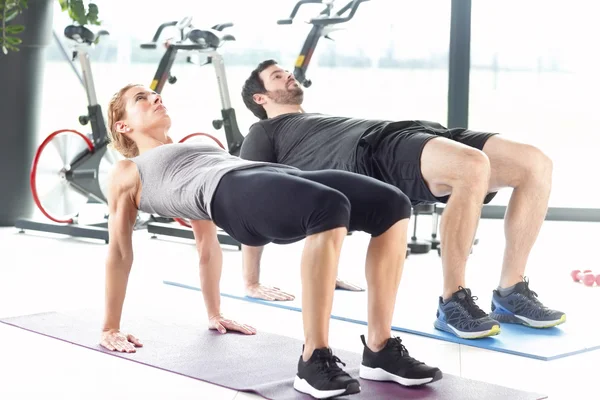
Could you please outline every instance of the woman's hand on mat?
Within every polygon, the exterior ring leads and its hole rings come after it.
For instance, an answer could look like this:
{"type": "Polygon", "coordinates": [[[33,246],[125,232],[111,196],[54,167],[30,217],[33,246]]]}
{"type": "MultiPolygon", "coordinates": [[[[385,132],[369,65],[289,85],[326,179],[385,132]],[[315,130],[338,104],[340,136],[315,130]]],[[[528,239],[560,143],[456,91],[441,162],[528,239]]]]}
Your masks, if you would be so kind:
{"type": "Polygon", "coordinates": [[[103,331],[102,335],[102,339],[100,344],[107,349],[113,351],[117,351],[121,352],[132,353],[136,352],[136,347],[142,347],[142,344],[137,338],[130,334],[125,334],[117,330],[112,329],[107,331],[103,331]]]}
{"type": "Polygon", "coordinates": [[[256,334],[256,329],[248,325],[239,323],[230,319],[228,319],[221,315],[210,317],[209,322],[209,329],[213,329],[223,334],[227,333],[227,331],[236,331],[244,334],[251,335],[256,334]]]}
{"type": "Polygon", "coordinates": [[[265,286],[260,284],[253,284],[255,285],[246,286],[246,294],[248,297],[261,299],[269,301],[290,301],[295,299],[294,295],[287,293],[278,288],[274,287],[265,286]]]}
{"type": "Polygon", "coordinates": [[[346,281],[342,280],[338,279],[336,279],[336,289],[340,289],[352,291],[364,291],[365,289],[353,283],[346,281]]]}

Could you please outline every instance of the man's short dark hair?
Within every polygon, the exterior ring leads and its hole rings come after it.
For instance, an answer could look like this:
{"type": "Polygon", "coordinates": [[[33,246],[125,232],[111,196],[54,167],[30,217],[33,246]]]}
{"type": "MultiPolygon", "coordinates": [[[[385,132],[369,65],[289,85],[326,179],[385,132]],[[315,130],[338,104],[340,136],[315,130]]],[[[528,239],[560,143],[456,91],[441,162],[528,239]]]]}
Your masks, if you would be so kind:
{"type": "Polygon", "coordinates": [[[254,94],[262,94],[266,93],[266,89],[262,80],[259,75],[263,71],[273,65],[277,65],[277,61],[270,59],[260,63],[252,72],[249,77],[245,82],[242,89],[242,97],[245,105],[255,116],[261,120],[264,120],[268,118],[267,114],[263,106],[255,102],[253,98],[254,94]]]}

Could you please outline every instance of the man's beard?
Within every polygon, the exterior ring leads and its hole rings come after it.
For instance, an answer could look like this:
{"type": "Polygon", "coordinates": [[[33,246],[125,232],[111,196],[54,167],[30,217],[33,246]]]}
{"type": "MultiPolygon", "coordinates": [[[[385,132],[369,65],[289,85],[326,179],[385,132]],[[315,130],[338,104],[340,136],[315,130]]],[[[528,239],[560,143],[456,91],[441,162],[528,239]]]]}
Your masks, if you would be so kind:
{"type": "Polygon", "coordinates": [[[284,105],[301,105],[303,101],[303,91],[301,87],[294,87],[287,89],[282,90],[270,91],[267,92],[267,96],[277,104],[284,105]]]}

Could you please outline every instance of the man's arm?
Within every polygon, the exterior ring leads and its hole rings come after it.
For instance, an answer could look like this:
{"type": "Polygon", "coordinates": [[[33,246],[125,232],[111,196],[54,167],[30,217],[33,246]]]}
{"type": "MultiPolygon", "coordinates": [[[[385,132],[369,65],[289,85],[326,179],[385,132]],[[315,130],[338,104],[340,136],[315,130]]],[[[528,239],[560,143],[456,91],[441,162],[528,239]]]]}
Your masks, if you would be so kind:
{"type": "Polygon", "coordinates": [[[104,319],[102,345],[110,350],[127,351],[134,351],[130,342],[137,345],[142,345],[130,335],[124,336],[119,332],[122,312],[129,275],[133,262],[132,234],[137,215],[137,208],[135,202],[135,196],[137,184],[137,177],[135,167],[130,161],[120,161],[111,174],[108,193],[109,218],[108,222],[109,238],[108,253],[105,268],[105,314],[104,319]]]}
{"type": "Polygon", "coordinates": [[[250,129],[249,133],[244,139],[240,152],[240,158],[253,161],[257,161],[277,163],[277,155],[275,152],[272,141],[267,134],[264,128],[260,123],[255,123],[250,129]]]}
{"type": "Polygon", "coordinates": [[[221,333],[225,333],[229,330],[237,331],[246,334],[255,334],[256,330],[252,327],[226,318],[222,315],[220,305],[220,281],[222,269],[222,250],[218,241],[216,227],[212,221],[204,220],[193,220],[191,223],[199,256],[201,288],[209,320],[209,328],[218,330],[221,333]]]}
{"type": "Polygon", "coordinates": [[[260,262],[264,246],[257,246],[257,247],[242,245],[242,263],[243,277],[246,295],[253,298],[257,298],[270,301],[283,301],[294,300],[295,296],[289,293],[287,293],[278,288],[261,285],[259,281],[260,273],[260,262]]]}
{"type": "Polygon", "coordinates": [[[260,262],[264,248],[264,246],[252,246],[242,245],[242,260],[243,268],[242,266],[244,284],[245,284],[246,289],[259,284],[260,270],[260,262]]]}

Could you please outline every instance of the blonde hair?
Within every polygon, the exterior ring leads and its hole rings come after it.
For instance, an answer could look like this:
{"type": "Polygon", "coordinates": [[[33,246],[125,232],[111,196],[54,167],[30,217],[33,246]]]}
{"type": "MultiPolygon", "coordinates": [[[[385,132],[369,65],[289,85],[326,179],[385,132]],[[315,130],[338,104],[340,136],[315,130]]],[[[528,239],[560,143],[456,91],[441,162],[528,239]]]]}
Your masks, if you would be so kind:
{"type": "Polygon", "coordinates": [[[108,116],[108,124],[111,144],[113,148],[127,158],[135,157],[139,155],[139,150],[134,141],[125,135],[117,131],[115,127],[115,123],[123,119],[126,115],[126,101],[124,96],[127,91],[133,87],[142,87],[145,85],[137,84],[128,84],[117,92],[113,96],[109,103],[107,112],[108,116]]]}

